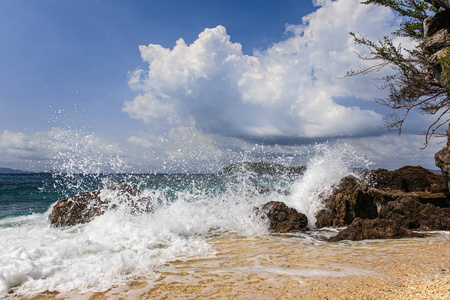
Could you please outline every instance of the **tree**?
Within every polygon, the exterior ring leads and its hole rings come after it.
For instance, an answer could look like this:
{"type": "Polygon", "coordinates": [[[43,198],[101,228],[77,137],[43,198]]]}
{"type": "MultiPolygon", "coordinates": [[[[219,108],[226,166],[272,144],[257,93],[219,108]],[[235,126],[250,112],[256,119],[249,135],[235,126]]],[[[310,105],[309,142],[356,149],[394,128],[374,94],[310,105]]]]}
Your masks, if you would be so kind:
{"type": "Polygon", "coordinates": [[[383,77],[384,83],[381,88],[389,88],[389,95],[385,98],[376,99],[377,102],[390,108],[392,112],[384,118],[388,129],[401,132],[404,121],[412,110],[416,110],[423,114],[435,116],[425,133],[425,144],[423,148],[427,147],[429,139],[436,134],[437,130],[449,122],[448,115],[450,108],[450,47],[442,50],[439,56],[433,56],[425,46],[427,39],[424,27],[432,21],[430,18],[445,14],[445,19],[450,11],[444,11],[443,7],[430,5],[440,1],[402,0],[368,0],[360,3],[367,5],[371,4],[389,7],[404,19],[398,30],[376,42],[370,40],[358,34],[350,33],[353,37],[356,44],[363,45],[369,49],[370,55],[358,54],[362,59],[372,61],[373,65],[361,70],[348,72],[346,76],[352,76],[370,73],[389,66],[394,70],[394,75],[383,77]],[[418,43],[414,49],[407,49],[394,44],[393,38],[400,36],[407,37],[418,43]]]}

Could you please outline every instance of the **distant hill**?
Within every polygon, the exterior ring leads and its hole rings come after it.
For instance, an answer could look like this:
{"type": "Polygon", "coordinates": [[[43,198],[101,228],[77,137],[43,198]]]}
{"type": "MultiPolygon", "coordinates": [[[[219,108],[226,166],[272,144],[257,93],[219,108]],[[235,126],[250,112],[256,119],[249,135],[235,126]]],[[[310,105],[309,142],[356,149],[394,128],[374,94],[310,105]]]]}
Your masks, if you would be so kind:
{"type": "Polygon", "coordinates": [[[229,174],[238,173],[246,171],[253,172],[259,174],[303,174],[306,170],[306,166],[294,167],[286,167],[282,165],[275,163],[271,163],[262,161],[260,162],[243,162],[230,165],[221,170],[220,173],[225,174],[229,174]]]}
{"type": "Polygon", "coordinates": [[[31,172],[19,170],[8,168],[6,168],[0,167],[0,174],[22,174],[33,173],[31,172]]]}

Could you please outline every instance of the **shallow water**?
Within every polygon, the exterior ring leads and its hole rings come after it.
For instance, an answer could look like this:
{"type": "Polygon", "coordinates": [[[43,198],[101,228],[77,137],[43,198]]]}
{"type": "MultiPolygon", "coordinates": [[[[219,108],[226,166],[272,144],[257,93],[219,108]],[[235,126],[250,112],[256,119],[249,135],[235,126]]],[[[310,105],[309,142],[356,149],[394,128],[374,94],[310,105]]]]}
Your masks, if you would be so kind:
{"type": "MultiPolygon", "coordinates": [[[[207,243],[214,249],[215,253],[201,258],[179,259],[160,265],[152,276],[140,276],[118,284],[103,292],[93,292],[81,293],[76,291],[61,293],[41,293],[35,299],[52,299],[56,298],[81,299],[238,299],[424,299],[447,299],[450,282],[450,254],[448,250],[450,246],[450,232],[439,232],[424,238],[393,240],[378,240],[354,242],[326,243],[306,234],[285,234],[251,237],[232,234],[221,235],[207,239],[207,243]]],[[[325,231],[318,234],[328,236],[334,233],[325,231]]]]}
{"type": "Polygon", "coordinates": [[[305,175],[258,175],[247,171],[231,175],[205,174],[116,174],[112,175],[92,174],[61,174],[1,175],[0,180],[0,297],[30,297],[44,293],[71,294],[103,293],[139,282],[137,278],[143,278],[146,286],[171,286],[179,277],[177,270],[186,269],[179,274],[189,273],[182,285],[191,285],[190,280],[208,281],[217,278],[235,277],[233,284],[240,285],[248,274],[271,282],[281,278],[301,282],[299,278],[330,277],[341,278],[355,275],[375,274],[361,267],[353,267],[333,258],[333,251],[350,253],[366,244],[355,243],[334,245],[324,242],[324,236],[336,233],[335,231],[316,231],[314,215],[321,207],[320,198],[329,193],[342,177],[351,174],[358,176],[354,169],[367,167],[365,160],[339,148],[324,148],[320,154],[310,158],[305,175]],[[48,215],[56,200],[113,184],[119,182],[126,182],[141,190],[144,197],[152,197],[156,209],[151,213],[136,215],[129,213],[129,203],[117,201],[117,194],[105,191],[101,196],[122,204],[89,223],[65,228],[55,228],[49,224],[48,215]],[[307,234],[285,235],[269,235],[265,221],[254,214],[254,208],[271,200],[282,201],[308,216],[311,232],[307,234]],[[325,268],[316,263],[305,264],[321,257],[331,257],[325,268]],[[269,193],[259,194],[257,184],[271,189],[269,193]]]}

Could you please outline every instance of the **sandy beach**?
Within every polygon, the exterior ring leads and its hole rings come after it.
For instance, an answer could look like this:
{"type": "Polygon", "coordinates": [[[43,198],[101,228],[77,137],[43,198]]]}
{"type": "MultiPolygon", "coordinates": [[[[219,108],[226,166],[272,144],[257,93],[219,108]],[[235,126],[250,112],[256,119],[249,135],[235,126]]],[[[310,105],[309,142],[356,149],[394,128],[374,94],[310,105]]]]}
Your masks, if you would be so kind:
{"type": "Polygon", "coordinates": [[[173,262],[160,268],[155,277],[134,279],[130,282],[103,292],[81,294],[77,293],[64,294],[46,293],[27,299],[450,299],[450,232],[442,232],[426,238],[332,243],[316,241],[304,236],[292,235],[275,235],[252,238],[230,235],[213,238],[209,241],[217,251],[215,255],[207,258],[173,262]]]}

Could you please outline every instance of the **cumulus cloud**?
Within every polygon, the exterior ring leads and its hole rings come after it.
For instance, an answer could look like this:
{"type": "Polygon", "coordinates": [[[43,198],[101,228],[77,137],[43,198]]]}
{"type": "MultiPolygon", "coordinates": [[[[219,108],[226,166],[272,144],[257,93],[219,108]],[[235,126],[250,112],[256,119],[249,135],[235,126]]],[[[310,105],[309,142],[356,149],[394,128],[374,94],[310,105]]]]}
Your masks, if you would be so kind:
{"type": "Polygon", "coordinates": [[[140,93],[135,99],[124,104],[123,110],[133,117],[149,123],[165,124],[169,128],[190,125],[203,132],[224,136],[269,139],[278,142],[287,139],[378,135],[382,117],[375,111],[364,108],[364,100],[360,106],[345,105],[345,97],[369,100],[380,95],[380,91],[369,77],[337,78],[350,69],[362,67],[362,62],[354,55],[357,48],[349,34],[350,31],[357,31],[370,38],[381,37],[397,29],[396,19],[391,10],[375,6],[359,5],[360,0],[313,1],[319,8],[313,13],[304,17],[300,25],[287,25],[286,30],[287,38],[264,50],[257,51],[252,55],[244,55],[240,43],[233,43],[224,26],[205,29],[192,44],[188,45],[180,38],[171,50],[155,44],[139,47],[143,60],[149,64],[149,70],[137,70],[130,76],[129,85],[140,93]]]}
{"type": "MultiPolygon", "coordinates": [[[[422,165],[433,169],[433,156],[442,144],[433,144],[420,153],[424,137],[410,134],[399,136],[389,134],[381,135],[382,119],[379,112],[373,110],[373,98],[384,96],[369,75],[340,79],[349,69],[361,69],[366,62],[359,60],[355,52],[366,51],[354,44],[349,32],[359,32],[373,41],[398,29],[398,20],[390,9],[369,5],[360,5],[360,0],[315,0],[316,11],[302,18],[301,23],[287,25],[284,39],[265,49],[256,50],[250,55],[243,54],[241,44],[233,42],[223,26],[205,29],[192,44],[188,45],[180,38],[172,49],[153,44],[139,47],[142,59],[150,66],[145,70],[137,70],[130,74],[129,85],[138,95],[132,100],[124,103],[122,111],[149,124],[147,132],[134,131],[121,145],[92,134],[86,134],[58,128],[29,135],[5,130],[0,136],[0,163],[5,166],[28,160],[30,169],[96,173],[100,171],[175,172],[215,172],[232,162],[265,160],[294,165],[304,165],[315,153],[315,148],[311,141],[326,141],[338,150],[340,143],[350,144],[379,167],[396,168],[406,163],[422,165]]],[[[413,116],[412,127],[419,128],[426,122],[421,118],[413,116]]],[[[381,73],[371,76],[380,78],[389,73],[381,73]]],[[[409,41],[398,39],[403,45],[409,41]]]]}

